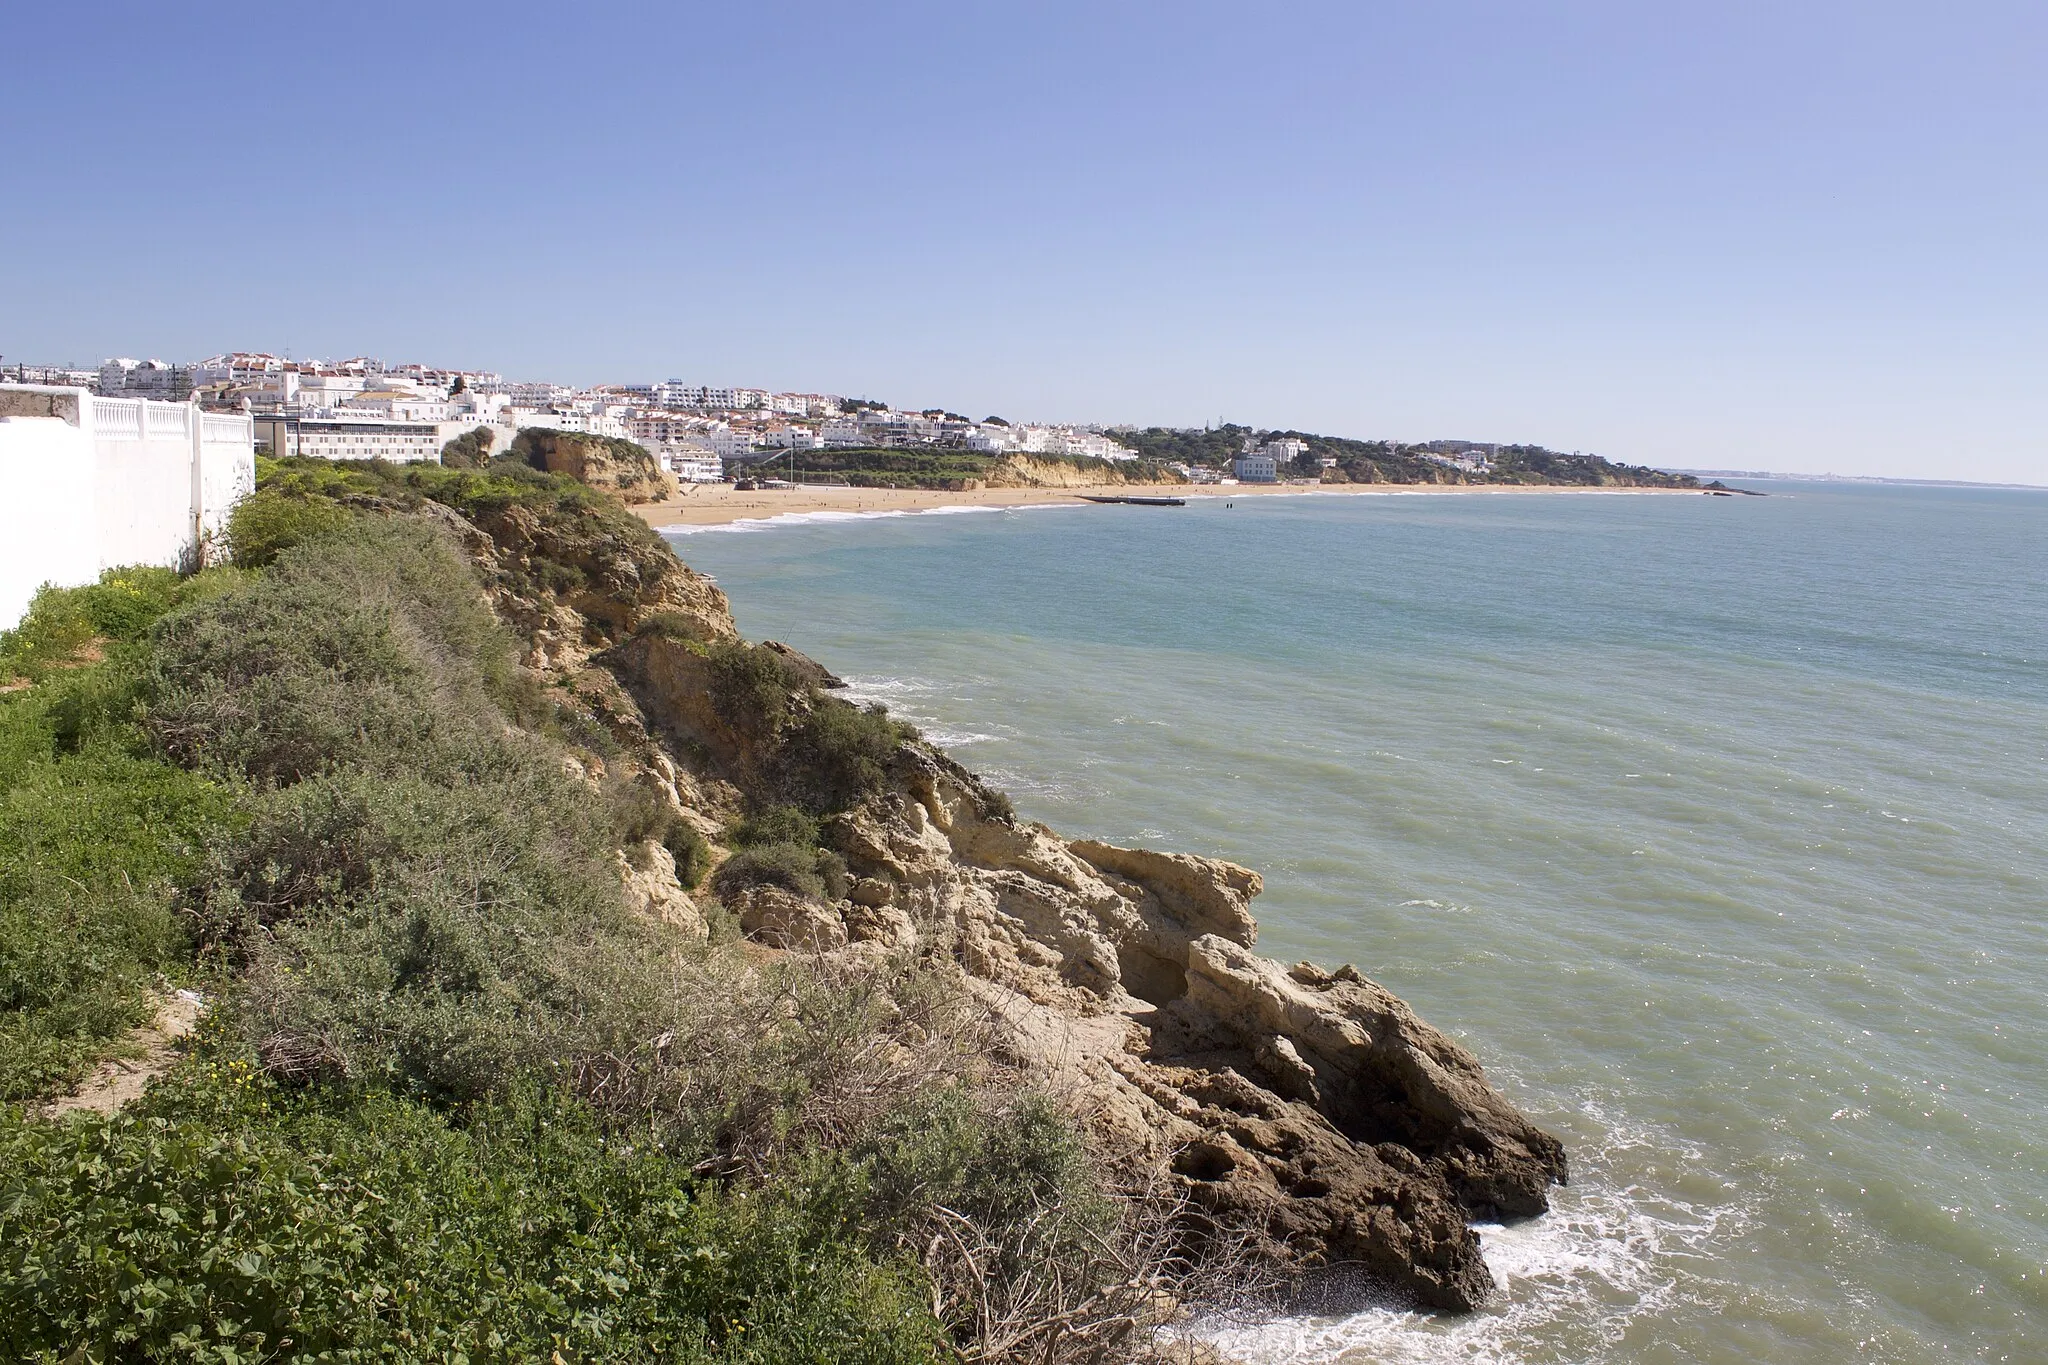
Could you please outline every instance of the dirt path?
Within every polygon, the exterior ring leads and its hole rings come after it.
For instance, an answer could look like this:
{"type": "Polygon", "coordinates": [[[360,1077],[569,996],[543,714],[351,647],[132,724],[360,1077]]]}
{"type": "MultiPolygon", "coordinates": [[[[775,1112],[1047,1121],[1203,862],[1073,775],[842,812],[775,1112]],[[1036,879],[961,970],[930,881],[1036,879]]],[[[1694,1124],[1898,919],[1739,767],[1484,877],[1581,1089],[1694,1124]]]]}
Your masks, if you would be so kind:
{"type": "Polygon", "coordinates": [[[43,1110],[45,1117],[56,1118],[79,1110],[109,1115],[141,1095],[150,1080],[168,1070],[177,1060],[177,1042],[192,1033],[206,1008],[201,998],[190,991],[178,991],[158,1001],[157,1015],[150,1024],[131,1030],[127,1040],[129,1056],[104,1060],[77,1092],[50,1102],[43,1110]]]}

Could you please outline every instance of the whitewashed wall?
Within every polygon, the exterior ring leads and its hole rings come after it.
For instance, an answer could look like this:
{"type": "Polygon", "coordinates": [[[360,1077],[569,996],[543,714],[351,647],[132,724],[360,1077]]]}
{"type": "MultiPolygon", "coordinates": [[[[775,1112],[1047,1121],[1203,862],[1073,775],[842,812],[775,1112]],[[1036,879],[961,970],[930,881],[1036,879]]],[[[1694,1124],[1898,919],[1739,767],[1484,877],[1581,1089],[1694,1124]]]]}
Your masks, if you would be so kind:
{"type": "Polygon", "coordinates": [[[38,586],[47,580],[70,585],[93,580],[99,571],[97,539],[90,514],[95,498],[92,446],[76,426],[56,416],[0,415],[0,487],[6,490],[0,505],[0,629],[10,628],[19,620],[38,586]]]}
{"type": "Polygon", "coordinates": [[[18,622],[37,588],[47,582],[69,587],[93,581],[103,569],[128,563],[176,567],[200,564],[224,528],[227,512],[254,487],[253,424],[246,416],[203,414],[195,405],[99,398],[83,389],[0,385],[0,534],[0,629],[18,622]]]}

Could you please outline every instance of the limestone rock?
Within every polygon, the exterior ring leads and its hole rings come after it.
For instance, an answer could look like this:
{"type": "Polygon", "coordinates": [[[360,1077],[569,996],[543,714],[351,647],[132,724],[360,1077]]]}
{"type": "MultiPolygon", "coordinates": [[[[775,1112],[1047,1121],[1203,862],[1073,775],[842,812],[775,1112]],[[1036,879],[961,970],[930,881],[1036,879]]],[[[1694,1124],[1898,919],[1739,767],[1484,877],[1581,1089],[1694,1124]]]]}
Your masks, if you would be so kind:
{"type": "Polygon", "coordinates": [[[761,647],[775,654],[782,663],[785,673],[795,685],[829,689],[844,689],[847,685],[845,681],[808,656],[778,641],[762,641],[761,647]]]}
{"type": "Polygon", "coordinates": [[[529,458],[551,473],[564,474],[590,486],[614,492],[626,503],[656,502],[678,492],[674,477],[643,447],[622,439],[529,427],[521,432],[514,451],[524,448],[529,458]]]}
{"type": "Polygon", "coordinates": [[[624,900],[629,911],[671,925],[700,940],[708,937],[708,927],[700,911],[678,880],[673,856],[660,842],[645,839],[618,858],[624,900]]]}
{"type": "Polygon", "coordinates": [[[889,905],[893,902],[895,893],[891,883],[877,878],[865,877],[855,882],[848,892],[848,899],[863,907],[880,907],[889,905]]]}
{"type": "Polygon", "coordinates": [[[1547,1208],[1546,1188],[1567,1174],[1561,1144],[1530,1123],[1488,1084],[1476,1060],[1355,969],[1285,968],[1252,952],[1257,930],[1248,905],[1262,887],[1258,874],[1224,861],[1060,839],[1046,828],[995,816],[969,781],[942,761],[908,759],[903,790],[842,821],[842,847],[854,872],[891,888],[893,901],[953,924],[956,957],[971,986],[1001,1021],[1005,1054],[1056,1092],[1096,1130],[1100,1146],[1133,1161],[1169,1159],[1191,1202],[1234,1227],[1260,1229],[1274,1258],[1300,1266],[1358,1264],[1428,1307],[1469,1310],[1485,1299],[1492,1285],[1467,1216],[1524,1216],[1547,1208]]]}
{"type": "Polygon", "coordinates": [[[753,938],[772,947],[818,952],[845,946],[848,941],[847,925],[835,911],[775,885],[755,885],[735,894],[727,904],[737,913],[742,930],[753,938]]]}

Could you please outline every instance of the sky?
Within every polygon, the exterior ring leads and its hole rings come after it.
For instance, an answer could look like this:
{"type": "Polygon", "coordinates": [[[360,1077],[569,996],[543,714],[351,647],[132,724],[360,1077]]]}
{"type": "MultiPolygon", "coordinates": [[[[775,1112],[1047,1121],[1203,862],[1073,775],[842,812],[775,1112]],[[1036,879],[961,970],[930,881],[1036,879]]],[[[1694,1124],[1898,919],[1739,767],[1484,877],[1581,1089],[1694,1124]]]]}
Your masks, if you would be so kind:
{"type": "Polygon", "coordinates": [[[803,4],[14,6],[0,45],[0,355],[7,363],[196,358],[233,348],[422,362],[579,383],[666,380],[830,392],[1023,420],[1195,425],[1222,420],[1369,438],[1527,441],[1641,464],[2048,483],[2048,7],[2035,3],[1539,3],[1059,3],[803,4]]]}

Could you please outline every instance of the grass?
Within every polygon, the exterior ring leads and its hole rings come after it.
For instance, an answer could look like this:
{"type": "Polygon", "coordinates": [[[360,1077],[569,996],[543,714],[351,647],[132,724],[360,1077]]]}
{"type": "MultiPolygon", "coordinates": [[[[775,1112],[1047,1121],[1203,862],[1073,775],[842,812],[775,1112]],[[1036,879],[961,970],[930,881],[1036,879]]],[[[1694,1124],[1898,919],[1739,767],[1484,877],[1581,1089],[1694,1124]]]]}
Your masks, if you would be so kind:
{"type": "Polygon", "coordinates": [[[21,625],[0,638],[0,652],[37,685],[0,696],[0,1101],[21,1101],[66,1089],[149,1017],[148,991],[191,972],[193,941],[178,898],[197,872],[205,845],[236,823],[234,791],[154,757],[139,726],[145,636],[155,617],[218,588],[218,582],[183,581],[163,570],[113,570],[85,589],[42,589],[21,625]]]}

